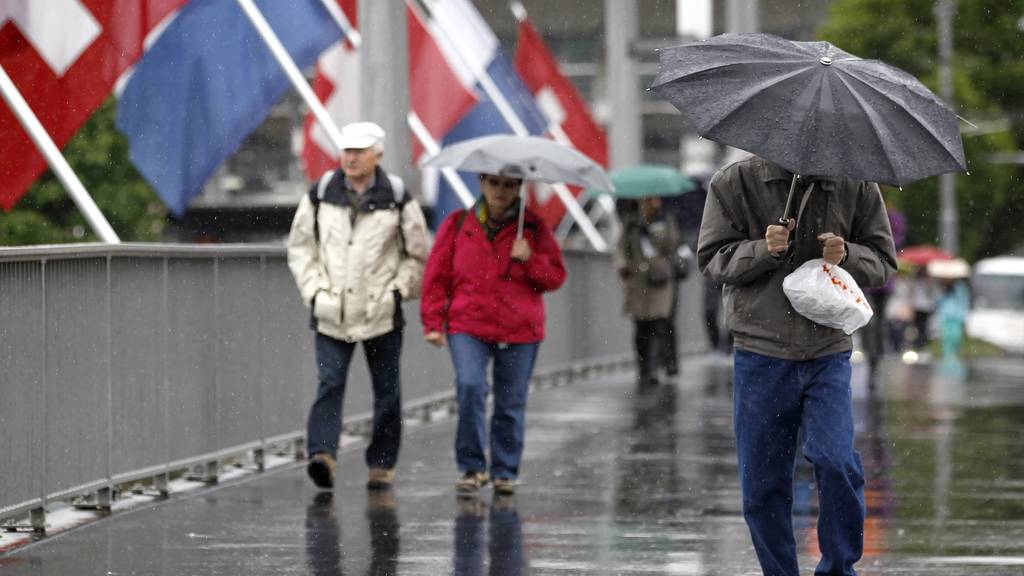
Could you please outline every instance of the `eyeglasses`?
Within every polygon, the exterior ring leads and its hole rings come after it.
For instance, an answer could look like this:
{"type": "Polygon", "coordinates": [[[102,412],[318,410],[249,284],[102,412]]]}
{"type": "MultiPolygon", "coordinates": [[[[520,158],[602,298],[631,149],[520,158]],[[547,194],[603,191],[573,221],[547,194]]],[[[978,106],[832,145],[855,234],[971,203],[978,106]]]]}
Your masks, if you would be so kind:
{"type": "Polygon", "coordinates": [[[496,176],[482,176],[480,181],[494,188],[501,188],[507,190],[511,190],[518,189],[521,181],[514,179],[501,178],[496,176]]]}

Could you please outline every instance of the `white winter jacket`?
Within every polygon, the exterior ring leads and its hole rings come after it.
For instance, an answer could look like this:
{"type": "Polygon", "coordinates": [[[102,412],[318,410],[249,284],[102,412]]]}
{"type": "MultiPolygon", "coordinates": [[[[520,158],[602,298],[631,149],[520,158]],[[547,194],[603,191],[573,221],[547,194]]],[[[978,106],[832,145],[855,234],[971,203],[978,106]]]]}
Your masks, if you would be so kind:
{"type": "Polygon", "coordinates": [[[326,186],[314,186],[310,193],[302,198],[295,214],[287,244],[288,262],[304,303],[311,308],[312,324],[319,333],[348,342],[363,341],[386,333],[401,326],[400,301],[419,297],[424,264],[429,252],[429,238],[423,213],[417,202],[405,194],[400,179],[389,176],[378,167],[373,184],[360,196],[358,206],[351,206],[345,191],[345,179],[340,170],[330,177],[326,186]],[[314,213],[319,233],[319,243],[315,235],[314,213]],[[312,198],[319,198],[318,209],[312,198]]]}

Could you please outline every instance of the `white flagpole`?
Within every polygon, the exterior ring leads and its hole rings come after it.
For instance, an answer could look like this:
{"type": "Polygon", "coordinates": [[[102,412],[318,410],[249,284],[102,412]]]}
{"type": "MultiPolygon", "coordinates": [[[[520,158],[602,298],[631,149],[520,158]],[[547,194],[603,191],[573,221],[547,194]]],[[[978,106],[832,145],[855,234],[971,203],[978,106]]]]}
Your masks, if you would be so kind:
{"type": "MultiPolygon", "coordinates": [[[[440,147],[416,113],[410,110],[407,121],[413,134],[420,142],[428,156],[434,156],[440,152],[440,147]]],[[[453,168],[447,167],[441,169],[442,174],[452,187],[463,204],[467,209],[474,204],[475,198],[453,168]]]]}
{"type": "MultiPolygon", "coordinates": [[[[241,7],[288,76],[293,86],[300,94],[313,113],[315,118],[328,135],[337,153],[341,152],[341,138],[340,131],[326,109],[315,94],[291,57],[258,8],[251,0],[236,0],[241,7]]],[[[326,7],[351,43],[357,47],[361,44],[361,36],[351,25],[339,7],[336,15],[330,7],[334,0],[323,0],[326,7]]],[[[412,130],[426,150],[439,150],[438,144],[432,139],[420,120],[411,112],[408,121],[412,130]]],[[[443,174],[452,185],[463,202],[468,208],[474,200],[464,183],[452,169],[443,174]]]]}
{"type": "MultiPolygon", "coordinates": [[[[604,215],[608,217],[612,228],[611,235],[613,239],[619,234],[618,220],[615,216],[615,202],[609,194],[600,194],[597,199],[598,204],[604,215]]],[[[549,121],[547,129],[557,142],[569,147],[576,148],[573,142],[559,125],[549,121]]],[[[528,18],[528,14],[523,4],[518,1],[509,2],[509,7],[517,21],[521,23],[528,18]]],[[[557,227],[556,235],[563,239],[568,233],[571,226],[571,222],[564,222],[557,227]]],[[[593,222],[597,222],[601,215],[595,215],[596,210],[592,210],[588,216],[593,222]]]]}
{"type": "Polygon", "coordinates": [[[347,40],[358,50],[361,46],[362,42],[360,32],[354,28],[342,9],[335,0],[321,0],[325,8],[345,35],[347,40]]]}
{"type": "MultiPolygon", "coordinates": [[[[466,46],[462,40],[463,36],[459,31],[449,29],[445,19],[432,18],[447,38],[448,44],[454,48],[457,54],[467,68],[472,71],[475,77],[516,135],[523,136],[529,135],[527,128],[488,73],[472,65],[465,52],[472,48],[466,46]]],[[[554,184],[553,188],[567,210],[574,218],[595,250],[607,252],[608,246],[582,208],[579,203],[564,184],[554,184]]],[[[432,12],[437,12],[437,6],[442,0],[425,0],[432,12]]]]}
{"type": "Polygon", "coordinates": [[[236,0],[260,35],[266,45],[287,75],[293,86],[299,93],[333,144],[336,154],[340,154],[341,148],[341,136],[340,131],[323,105],[319,100],[295,63],[256,5],[252,0],[236,0]]]}
{"type": "Polygon", "coordinates": [[[121,241],[80,181],[15,85],[4,69],[0,64],[0,89],[6,102],[66,189],[69,195],[82,212],[90,226],[103,242],[110,244],[119,244],[121,241]]]}

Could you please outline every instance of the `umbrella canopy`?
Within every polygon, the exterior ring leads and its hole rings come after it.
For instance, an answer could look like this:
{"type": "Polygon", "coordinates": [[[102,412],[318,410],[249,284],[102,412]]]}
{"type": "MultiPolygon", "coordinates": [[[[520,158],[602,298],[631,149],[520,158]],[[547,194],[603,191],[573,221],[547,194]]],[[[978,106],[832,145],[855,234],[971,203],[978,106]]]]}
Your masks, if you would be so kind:
{"type": "Polygon", "coordinates": [[[928,263],[926,269],[930,277],[941,279],[961,279],[970,277],[970,266],[966,261],[960,258],[954,258],[947,260],[934,260],[928,263]]]}
{"type": "MultiPolygon", "coordinates": [[[[678,170],[669,166],[661,165],[640,165],[611,171],[609,175],[615,189],[611,195],[616,198],[629,199],[656,196],[660,197],[680,195],[697,189],[698,183],[678,170]]],[[[601,190],[587,189],[588,195],[595,196],[606,192],[601,190]]]]}
{"type": "Polygon", "coordinates": [[[936,174],[967,170],[957,118],[953,111],[910,74],[879,61],[861,59],[824,42],[797,42],[766,34],[727,34],[660,51],[660,69],[651,88],[685,114],[703,137],[757,154],[796,174],[815,176],[842,176],[899,186],[936,174]]]}
{"type": "Polygon", "coordinates": [[[580,152],[549,139],[531,136],[519,136],[502,134],[485,136],[462,141],[447,147],[426,162],[425,166],[450,167],[463,171],[493,174],[526,180],[554,183],[565,183],[612,192],[614,186],[601,166],[580,152]]]}
{"type": "Polygon", "coordinates": [[[938,260],[951,260],[954,256],[948,252],[938,247],[930,245],[918,245],[905,248],[898,252],[897,257],[900,262],[915,266],[927,266],[930,262],[938,260]]]}

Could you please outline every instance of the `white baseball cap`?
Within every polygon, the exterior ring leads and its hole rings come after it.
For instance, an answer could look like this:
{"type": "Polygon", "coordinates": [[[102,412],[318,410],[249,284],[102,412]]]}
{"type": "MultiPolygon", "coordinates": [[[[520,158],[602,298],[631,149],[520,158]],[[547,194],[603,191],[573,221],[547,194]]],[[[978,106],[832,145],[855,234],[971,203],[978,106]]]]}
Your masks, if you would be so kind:
{"type": "Polygon", "coordinates": [[[377,144],[383,150],[385,138],[385,132],[378,124],[371,122],[356,122],[345,125],[341,130],[341,143],[342,149],[365,149],[377,144]]]}

